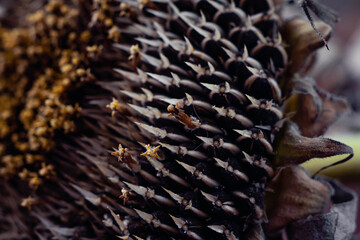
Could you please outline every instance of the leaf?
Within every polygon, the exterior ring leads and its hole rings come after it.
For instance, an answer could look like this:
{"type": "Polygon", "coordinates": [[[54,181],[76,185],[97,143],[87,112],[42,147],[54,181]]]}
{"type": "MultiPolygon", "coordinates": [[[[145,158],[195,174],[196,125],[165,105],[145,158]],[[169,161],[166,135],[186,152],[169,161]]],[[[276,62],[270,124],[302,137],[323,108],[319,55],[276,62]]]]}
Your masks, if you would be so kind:
{"type": "Polygon", "coordinates": [[[331,192],[330,188],[325,184],[311,178],[303,168],[298,166],[291,166],[279,170],[278,173],[269,184],[268,187],[273,192],[266,193],[265,200],[266,212],[270,221],[264,225],[264,230],[268,233],[272,233],[279,230],[291,222],[305,218],[309,215],[322,212],[330,200],[331,192]]]}
{"type": "Polygon", "coordinates": [[[290,239],[326,239],[331,240],[344,239],[342,240],[351,239],[356,228],[357,202],[358,201],[356,193],[340,185],[340,183],[333,181],[329,181],[334,190],[334,195],[331,197],[334,203],[331,207],[329,212],[324,214],[319,214],[291,223],[287,229],[288,237],[290,239]]]}
{"type": "Polygon", "coordinates": [[[350,112],[350,108],[346,100],[342,98],[333,95],[316,87],[314,81],[310,78],[296,78],[291,81],[291,86],[293,90],[291,95],[285,104],[284,113],[295,112],[295,115],[290,119],[295,122],[296,122],[303,136],[310,137],[319,136],[325,133],[328,127],[338,119],[343,113],[350,112]]]}
{"type": "MultiPolygon", "coordinates": [[[[309,56],[316,50],[324,45],[323,41],[313,29],[309,22],[301,19],[293,19],[284,24],[281,31],[285,41],[289,46],[291,46],[288,50],[290,62],[287,68],[287,72],[291,75],[297,72],[305,65],[307,61],[309,56]]],[[[332,27],[323,22],[316,21],[314,23],[317,29],[321,32],[323,36],[326,41],[331,37],[332,27]]]]}
{"type": "Polygon", "coordinates": [[[331,165],[332,166],[343,162],[349,160],[353,156],[353,152],[352,148],[346,145],[336,141],[326,138],[319,137],[315,138],[312,138],[301,136],[300,132],[296,124],[290,121],[286,121],[283,127],[277,136],[277,149],[276,153],[275,160],[276,165],[281,166],[285,166],[295,164],[300,164],[312,158],[323,158],[343,154],[349,154],[349,157],[341,161],[331,165]]]}

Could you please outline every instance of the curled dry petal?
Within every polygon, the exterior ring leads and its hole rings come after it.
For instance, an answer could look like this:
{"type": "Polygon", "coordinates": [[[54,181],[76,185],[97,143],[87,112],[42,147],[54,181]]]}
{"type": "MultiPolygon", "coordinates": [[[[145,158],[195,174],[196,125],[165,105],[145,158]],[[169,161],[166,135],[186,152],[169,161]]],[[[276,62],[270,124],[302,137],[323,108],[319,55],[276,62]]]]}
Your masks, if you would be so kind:
{"type": "Polygon", "coordinates": [[[292,80],[293,93],[287,101],[284,109],[285,113],[295,112],[295,115],[290,119],[295,122],[296,122],[303,136],[310,137],[314,137],[322,135],[331,124],[341,115],[346,112],[350,112],[350,107],[345,99],[338,97],[316,87],[314,81],[308,78],[298,79],[292,80]]]}
{"type": "Polygon", "coordinates": [[[356,221],[358,198],[356,192],[353,191],[343,186],[338,182],[334,181],[329,182],[334,190],[334,193],[332,197],[333,204],[328,212],[314,215],[307,218],[296,221],[292,223],[287,227],[287,231],[289,239],[327,239],[331,240],[342,239],[351,239],[356,228],[356,221]]]}
{"type": "MultiPolygon", "coordinates": [[[[298,72],[305,64],[309,56],[316,50],[324,45],[324,43],[317,33],[311,26],[308,21],[300,19],[293,19],[288,22],[283,26],[282,30],[282,34],[286,43],[292,47],[288,50],[290,61],[287,71],[292,74],[298,72]]],[[[330,26],[323,22],[316,21],[314,23],[317,29],[321,32],[324,37],[326,41],[330,38],[332,30],[330,26]]]]}
{"type": "MultiPolygon", "coordinates": [[[[343,161],[348,160],[352,157],[353,153],[353,149],[346,145],[336,141],[326,138],[319,137],[315,138],[312,138],[301,136],[299,129],[295,123],[290,121],[287,121],[278,136],[277,136],[279,140],[276,154],[275,163],[280,166],[283,166],[295,164],[300,164],[312,158],[323,158],[337,155],[346,154],[351,155],[343,161]]],[[[336,164],[343,162],[342,160],[336,164]]]]}
{"type": "Polygon", "coordinates": [[[265,231],[269,233],[277,231],[293,221],[305,218],[309,215],[322,212],[327,204],[329,203],[331,192],[330,188],[325,184],[311,178],[303,168],[298,166],[291,166],[279,170],[278,174],[276,176],[270,183],[268,187],[273,191],[267,193],[265,197],[267,214],[269,218],[269,222],[264,227],[265,231]]]}

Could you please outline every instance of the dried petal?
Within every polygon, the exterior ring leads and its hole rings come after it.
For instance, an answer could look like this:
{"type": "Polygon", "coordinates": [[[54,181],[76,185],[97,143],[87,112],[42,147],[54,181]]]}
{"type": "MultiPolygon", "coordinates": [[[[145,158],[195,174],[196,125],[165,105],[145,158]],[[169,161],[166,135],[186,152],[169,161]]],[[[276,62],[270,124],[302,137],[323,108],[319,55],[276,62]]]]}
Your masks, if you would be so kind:
{"type": "MultiPolygon", "coordinates": [[[[309,56],[316,50],[324,45],[323,41],[313,29],[308,21],[300,19],[293,19],[285,24],[282,29],[282,36],[284,36],[284,40],[291,46],[289,49],[289,55],[290,59],[287,71],[292,74],[300,70],[305,64],[309,56]]],[[[330,26],[325,23],[321,22],[314,22],[317,29],[321,32],[324,37],[326,41],[330,38],[332,30],[330,26]]]]}
{"type": "Polygon", "coordinates": [[[284,108],[285,113],[295,112],[295,115],[291,119],[298,125],[302,135],[308,137],[313,137],[322,135],[331,124],[344,113],[350,111],[350,108],[346,100],[331,94],[316,87],[314,81],[308,78],[294,79],[291,85],[292,85],[293,93],[286,103],[284,108]]]}
{"type": "Polygon", "coordinates": [[[350,159],[353,155],[353,151],[351,147],[336,141],[326,138],[319,137],[315,138],[312,138],[301,136],[300,132],[296,124],[290,121],[287,121],[278,136],[277,136],[280,140],[278,144],[277,153],[276,152],[275,162],[277,165],[284,166],[294,164],[300,164],[312,158],[323,158],[343,154],[350,154],[349,158],[347,158],[335,164],[337,164],[350,159]]]}
{"type": "Polygon", "coordinates": [[[329,212],[324,214],[318,214],[295,222],[289,225],[287,231],[289,239],[327,239],[331,240],[342,239],[351,239],[356,227],[356,219],[357,197],[356,193],[340,185],[340,183],[334,181],[330,181],[335,193],[332,197],[334,203],[331,207],[329,212]]]}
{"type": "Polygon", "coordinates": [[[278,230],[285,226],[290,222],[304,218],[312,214],[322,212],[325,207],[329,202],[331,193],[330,188],[325,184],[311,178],[304,169],[298,166],[292,166],[282,169],[280,169],[277,175],[268,186],[272,191],[266,194],[265,200],[266,202],[266,209],[269,221],[264,227],[266,232],[273,232],[278,230]]]}

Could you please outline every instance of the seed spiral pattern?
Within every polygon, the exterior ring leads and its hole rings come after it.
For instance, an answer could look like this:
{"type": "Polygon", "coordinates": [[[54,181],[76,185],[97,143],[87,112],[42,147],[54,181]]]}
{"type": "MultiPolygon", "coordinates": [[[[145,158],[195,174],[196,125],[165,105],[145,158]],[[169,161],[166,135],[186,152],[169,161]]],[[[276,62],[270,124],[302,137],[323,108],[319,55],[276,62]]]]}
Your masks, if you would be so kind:
{"type": "MultiPolygon", "coordinates": [[[[111,80],[98,81],[101,88],[111,92],[114,98],[107,108],[111,110],[113,117],[84,110],[85,115],[96,120],[97,126],[89,124],[99,138],[106,136],[99,129],[112,128],[114,141],[121,144],[111,153],[118,158],[120,169],[112,169],[119,174],[118,182],[122,187],[122,210],[117,218],[123,235],[141,237],[152,236],[156,239],[167,236],[195,239],[241,239],[257,224],[263,222],[266,217],[264,213],[263,193],[268,179],[273,175],[272,161],[274,153],[272,145],[277,122],[284,117],[279,107],[282,97],[278,82],[288,61],[279,30],[280,21],[272,1],[122,1],[120,9],[113,8],[113,12],[120,11],[120,17],[114,21],[112,31],[118,31],[121,37],[112,47],[116,60],[114,71],[117,81],[111,80]]],[[[103,98],[91,100],[92,105],[104,106],[103,98]]]]}

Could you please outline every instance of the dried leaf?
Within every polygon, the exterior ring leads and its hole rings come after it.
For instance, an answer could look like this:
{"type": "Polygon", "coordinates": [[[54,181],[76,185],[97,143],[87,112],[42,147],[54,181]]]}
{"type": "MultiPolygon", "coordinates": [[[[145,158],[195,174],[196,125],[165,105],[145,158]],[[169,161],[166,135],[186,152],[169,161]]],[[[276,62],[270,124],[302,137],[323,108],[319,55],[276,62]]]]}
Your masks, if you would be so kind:
{"type": "Polygon", "coordinates": [[[350,112],[350,107],[345,99],[335,96],[316,87],[314,81],[309,78],[298,78],[291,81],[291,86],[293,89],[291,97],[287,101],[284,109],[285,113],[295,112],[295,115],[290,119],[295,122],[296,122],[303,136],[310,137],[319,136],[323,134],[330,125],[337,120],[339,116],[346,112],[350,112]]]}
{"type": "Polygon", "coordinates": [[[263,226],[266,232],[271,233],[281,229],[289,223],[297,220],[305,218],[309,215],[322,212],[323,210],[330,200],[331,192],[330,188],[325,184],[311,178],[303,168],[298,166],[291,166],[279,170],[279,171],[275,178],[267,186],[273,191],[266,194],[265,198],[266,204],[266,211],[269,218],[269,222],[263,226]]]}
{"type": "Polygon", "coordinates": [[[326,239],[330,240],[343,239],[351,239],[356,227],[357,199],[356,193],[342,186],[338,182],[330,181],[330,183],[334,189],[334,195],[332,199],[334,203],[331,207],[329,212],[324,214],[319,214],[291,223],[287,229],[289,239],[326,239]]]}
{"type": "Polygon", "coordinates": [[[294,164],[300,164],[312,158],[323,158],[338,155],[345,154],[349,154],[349,157],[341,161],[331,165],[335,165],[343,162],[348,160],[352,157],[353,153],[352,148],[346,145],[336,141],[326,138],[319,137],[315,138],[312,138],[301,136],[300,132],[296,124],[290,121],[287,121],[280,132],[277,137],[279,140],[275,159],[275,163],[280,166],[284,166],[294,164]]]}
{"type": "MultiPolygon", "coordinates": [[[[293,19],[288,22],[283,26],[282,31],[282,36],[284,36],[284,40],[291,46],[292,46],[289,50],[290,63],[288,66],[287,71],[291,74],[298,72],[305,64],[309,56],[316,50],[324,45],[323,41],[313,29],[309,22],[305,20],[299,19],[293,19]]],[[[330,26],[323,22],[316,21],[314,23],[316,27],[322,34],[325,40],[329,39],[331,35],[332,29],[330,26]]]]}

